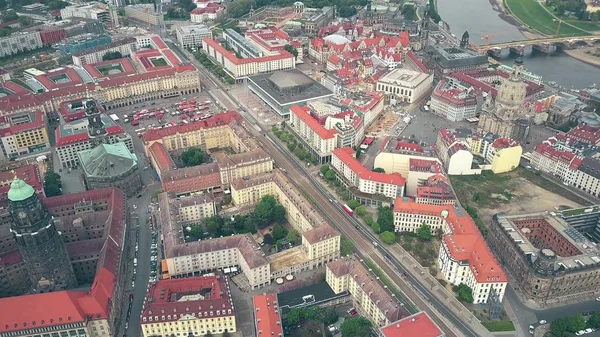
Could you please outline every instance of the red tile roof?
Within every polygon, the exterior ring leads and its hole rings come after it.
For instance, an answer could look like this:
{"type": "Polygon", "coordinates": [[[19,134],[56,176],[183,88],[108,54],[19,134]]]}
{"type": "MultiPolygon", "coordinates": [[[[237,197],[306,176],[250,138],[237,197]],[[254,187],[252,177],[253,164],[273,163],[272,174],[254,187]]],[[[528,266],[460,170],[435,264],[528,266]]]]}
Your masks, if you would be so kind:
{"type": "Polygon", "coordinates": [[[122,58],[118,59],[83,65],[83,67],[92,77],[97,79],[106,77],[110,77],[112,78],[116,77],[125,76],[137,73],[131,62],[128,58],[122,58]],[[105,66],[117,64],[121,64],[122,72],[114,74],[108,75],[103,75],[98,69],[105,66]]]}
{"type": "Polygon", "coordinates": [[[146,299],[146,304],[141,315],[142,319],[141,324],[161,322],[173,322],[178,321],[186,314],[213,319],[219,317],[235,316],[235,313],[225,276],[205,276],[187,278],[160,280],[149,287],[146,299]],[[191,297],[196,295],[202,295],[197,297],[191,297]],[[182,297],[191,296],[186,299],[182,297]]]}
{"type": "Polygon", "coordinates": [[[335,138],[336,134],[337,134],[335,130],[329,129],[324,128],[321,124],[310,115],[310,107],[303,107],[295,105],[290,108],[290,112],[295,115],[308,127],[323,140],[335,138]]]}
{"type": "Polygon", "coordinates": [[[48,72],[43,75],[35,76],[35,79],[43,86],[48,90],[59,88],[70,87],[76,85],[80,85],[84,83],[77,72],[73,68],[67,67],[48,72]],[[65,76],[70,80],[63,83],[58,83],[50,78],[57,76],[65,76]]]}
{"type": "Polygon", "coordinates": [[[275,294],[255,295],[253,300],[254,306],[254,312],[257,335],[258,337],[267,336],[275,336],[273,337],[283,336],[283,332],[281,320],[277,303],[277,298],[275,294]]]}
{"type": "Polygon", "coordinates": [[[29,115],[33,117],[31,122],[11,126],[4,129],[0,130],[0,134],[3,136],[13,135],[22,132],[45,128],[46,124],[45,119],[45,115],[41,110],[37,110],[29,115]]]}
{"type": "Polygon", "coordinates": [[[416,203],[412,199],[406,198],[396,198],[394,205],[394,212],[396,213],[419,214],[423,215],[440,216],[444,210],[447,210],[451,207],[447,205],[436,205],[416,203]]]}
{"type": "Polygon", "coordinates": [[[385,337],[442,337],[445,335],[438,326],[431,319],[424,311],[410,316],[406,317],[381,328],[381,334],[385,337]]]}
{"type": "Polygon", "coordinates": [[[158,171],[162,173],[166,172],[168,170],[176,168],[176,166],[171,157],[166,150],[163,144],[158,142],[154,142],[149,149],[151,155],[158,166],[158,171]]]}
{"type": "Polygon", "coordinates": [[[410,142],[402,141],[398,141],[395,147],[395,151],[402,150],[406,150],[419,153],[423,153],[424,151],[422,147],[418,144],[410,142]]]}
{"type": "Polygon", "coordinates": [[[217,163],[211,163],[198,166],[184,168],[163,172],[162,171],[161,180],[164,191],[177,194],[206,190],[215,187],[221,186],[221,174],[217,163]]]}
{"type": "Polygon", "coordinates": [[[193,123],[178,125],[178,126],[160,129],[155,129],[147,130],[143,135],[143,139],[146,143],[164,138],[165,137],[177,134],[186,133],[218,126],[230,124],[237,121],[241,121],[242,118],[237,111],[227,111],[227,112],[216,114],[205,120],[199,121],[193,123]]]}
{"type": "Polygon", "coordinates": [[[415,65],[419,68],[421,72],[425,73],[429,73],[429,69],[411,52],[413,51],[409,51],[407,54],[407,55],[415,65]]]}
{"type": "Polygon", "coordinates": [[[566,134],[580,141],[590,144],[594,144],[600,142],[600,128],[593,127],[585,124],[579,124],[574,128],[566,134]]]}
{"type": "MultiPolygon", "coordinates": [[[[89,136],[87,131],[65,136],[60,137],[60,128],[57,128],[55,132],[56,138],[56,147],[58,147],[80,143],[85,142],[89,140],[89,136]]],[[[107,136],[111,135],[120,134],[125,134],[125,131],[119,125],[115,125],[105,129],[107,132],[107,136]]]]}
{"type": "Polygon", "coordinates": [[[350,146],[333,150],[332,155],[338,158],[342,162],[361,179],[400,186],[404,186],[407,180],[398,173],[386,173],[374,172],[367,169],[354,157],[354,150],[350,146]]]}

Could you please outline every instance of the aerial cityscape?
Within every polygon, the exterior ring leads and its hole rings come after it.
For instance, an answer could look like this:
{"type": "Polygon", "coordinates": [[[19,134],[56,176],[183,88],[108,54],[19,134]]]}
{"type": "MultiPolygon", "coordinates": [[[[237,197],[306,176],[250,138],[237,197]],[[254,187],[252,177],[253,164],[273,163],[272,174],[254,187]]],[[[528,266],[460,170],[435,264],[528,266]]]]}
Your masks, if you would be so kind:
{"type": "Polygon", "coordinates": [[[600,55],[600,2],[596,0],[347,0],[336,1],[202,0],[154,1],[0,0],[0,337],[510,337],[600,337],[600,55]]]}

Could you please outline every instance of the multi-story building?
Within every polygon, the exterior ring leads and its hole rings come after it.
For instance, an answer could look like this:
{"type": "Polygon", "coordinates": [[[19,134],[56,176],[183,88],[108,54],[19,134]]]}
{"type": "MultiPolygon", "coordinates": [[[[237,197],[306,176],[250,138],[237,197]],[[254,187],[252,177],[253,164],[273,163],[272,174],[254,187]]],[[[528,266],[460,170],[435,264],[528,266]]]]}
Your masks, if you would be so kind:
{"type": "Polygon", "coordinates": [[[341,182],[357,189],[363,193],[375,195],[381,195],[392,199],[403,196],[406,183],[406,179],[398,173],[384,173],[371,171],[364,167],[355,157],[355,151],[349,147],[334,149],[332,153],[331,165],[336,171],[341,182]]]}
{"type": "Polygon", "coordinates": [[[0,38],[0,57],[9,56],[27,50],[32,50],[40,48],[44,45],[41,38],[40,32],[35,31],[33,32],[16,32],[4,37],[0,38]]]}
{"type": "Polygon", "coordinates": [[[60,11],[62,20],[75,17],[76,18],[84,18],[88,19],[97,20],[106,25],[110,25],[112,21],[109,6],[106,4],[93,2],[91,3],[67,6],[60,11]]]}
{"type": "Polygon", "coordinates": [[[136,38],[126,38],[121,40],[113,41],[112,43],[94,48],[82,50],[72,55],[74,65],[81,66],[88,64],[102,62],[104,55],[110,52],[118,52],[124,57],[128,56],[134,53],[136,49],[136,38]]]}
{"type": "Polygon", "coordinates": [[[157,12],[155,8],[154,4],[137,4],[125,6],[125,14],[128,19],[136,21],[143,24],[147,24],[153,26],[160,26],[164,24],[164,16],[161,12],[157,12]]]}
{"type": "Polygon", "coordinates": [[[485,159],[485,161],[491,171],[496,174],[508,172],[514,170],[520,163],[522,152],[522,147],[515,140],[504,137],[499,137],[491,133],[488,133],[481,137],[474,136],[470,141],[470,149],[472,153],[477,154],[485,159]]]}
{"type": "MultiPolygon", "coordinates": [[[[11,183],[16,177],[30,185],[41,198],[45,198],[45,194],[43,186],[41,174],[37,165],[24,165],[16,168],[10,171],[0,171],[0,201],[5,203],[7,199],[7,194],[10,188],[11,183]]],[[[3,297],[1,293],[0,292],[0,297],[3,297]]],[[[2,222],[1,218],[0,222],[2,222]]]]}
{"type": "Polygon", "coordinates": [[[310,152],[317,156],[319,163],[328,163],[331,159],[331,152],[335,149],[337,142],[337,134],[335,130],[327,129],[311,116],[309,107],[293,106],[290,109],[290,116],[289,127],[298,137],[302,141],[307,145],[310,152]]]}
{"type": "Polygon", "coordinates": [[[483,70],[487,68],[489,63],[487,55],[481,55],[468,50],[469,44],[469,37],[467,31],[465,37],[464,33],[460,47],[439,45],[440,44],[429,45],[424,49],[427,56],[425,62],[428,68],[432,69],[435,75],[436,79],[440,79],[453,72],[459,72],[473,70],[483,70]]]}
{"type": "MultiPolygon", "coordinates": [[[[60,163],[63,168],[72,168],[77,166],[79,162],[78,152],[85,150],[91,149],[93,145],[89,136],[88,131],[89,120],[85,119],[81,119],[60,126],[55,130],[56,144],[56,151],[60,163]]],[[[108,116],[102,114],[100,118],[104,124],[106,132],[105,140],[107,144],[112,144],[122,142],[126,145],[129,151],[133,152],[133,145],[131,137],[118,125],[113,122],[108,116]]]]}
{"type": "Polygon", "coordinates": [[[216,215],[216,207],[214,197],[209,194],[201,194],[197,195],[193,195],[181,197],[174,199],[172,199],[168,206],[172,212],[176,214],[177,220],[183,224],[190,224],[197,223],[204,218],[211,217],[216,215]]]}
{"type": "Polygon", "coordinates": [[[270,332],[270,335],[274,337],[283,337],[283,329],[282,322],[276,295],[274,294],[267,293],[260,295],[253,296],[253,305],[254,309],[253,312],[256,337],[262,337],[270,332]]]}
{"type": "Polygon", "coordinates": [[[263,73],[268,73],[281,70],[294,69],[296,64],[295,57],[285,50],[277,54],[265,56],[238,58],[235,53],[226,49],[218,42],[209,38],[205,38],[202,43],[203,51],[225,70],[233,79],[242,79],[252,75],[263,73]]]}
{"type": "Polygon", "coordinates": [[[476,117],[477,103],[477,99],[475,94],[468,88],[450,79],[442,79],[435,88],[431,96],[431,104],[430,106],[431,112],[452,121],[459,121],[476,117]]]}
{"type": "Polygon", "coordinates": [[[410,50],[410,39],[406,33],[399,36],[391,36],[385,35],[372,38],[359,39],[354,41],[336,34],[322,38],[314,38],[310,40],[308,52],[310,58],[320,63],[324,64],[328,61],[329,57],[336,54],[340,54],[344,52],[355,52],[355,51],[376,53],[378,48],[389,51],[391,50],[396,53],[410,50]]]}
{"type": "Polygon", "coordinates": [[[22,114],[17,114],[4,117],[4,122],[0,127],[0,131],[2,154],[4,158],[15,158],[22,155],[49,150],[50,146],[46,125],[46,117],[42,111],[37,110],[33,112],[22,114]]]}
{"type": "Polygon", "coordinates": [[[86,33],[88,34],[79,35],[71,37],[65,40],[58,44],[58,49],[61,53],[62,56],[68,56],[86,49],[94,48],[99,47],[110,44],[112,42],[112,38],[107,35],[102,35],[91,33],[86,33]]]}
{"type": "MultiPolygon", "coordinates": [[[[64,242],[76,280],[75,285],[87,285],[86,291],[67,290],[20,296],[22,292],[14,291],[9,293],[14,297],[0,299],[2,333],[17,336],[28,336],[47,333],[67,334],[71,336],[107,337],[114,336],[122,326],[122,301],[112,299],[124,299],[125,275],[124,249],[129,246],[125,215],[125,197],[121,190],[111,188],[42,199],[43,206],[37,209],[47,209],[56,230],[60,232],[59,239],[64,242]],[[15,310],[15,308],[32,308],[40,305],[48,311],[44,314],[36,310],[15,310]]],[[[6,212],[2,217],[0,240],[2,244],[0,254],[3,262],[0,269],[0,273],[5,281],[0,288],[4,297],[7,293],[8,288],[21,289],[23,284],[28,284],[28,274],[25,283],[11,285],[11,282],[22,281],[19,277],[20,272],[25,270],[25,257],[17,250],[13,235],[8,229],[12,225],[6,220],[6,212]]],[[[49,255],[44,251],[47,261],[31,267],[51,269],[59,259],[59,255],[55,254],[49,255]]],[[[60,270],[67,269],[63,260],[61,267],[55,267],[51,273],[57,276],[60,270]]],[[[30,189],[19,182],[18,195],[30,189]]],[[[18,218],[28,222],[34,214],[18,218]]],[[[50,280],[41,280],[41,285],[50,286],[50,280]]],[[[47,238],[33,240],[42,245],[47,238]]],[[[62,245],[53,244],[51,250],[55,250],[62,245]]],[[[47,226],[44,230],[50,230],[53,226],[47,226]]],[[[32,213],[32,208],[28,208],[27,213],[32,213]]],[[[14,210],[17,217],[20,210],[14,210]]]]}
{"type": "Polygon", "coordinates": [[[239,266],[248,280],[250,287],[255,289],[269,284],[276,278],[319,267],[339,257],[340,251],[340,235],[331,226],[327,225],[321,216],[312,210],[302,196],[295,192],[294,187],[283,172],[275,172],[236,180],[231,185],[232,200],[236,206],[251,206],[259,202],[264,195],[273,195],[286,209],[286,215],[291,226],[302,235],[302,244],[267,257],[251,235],[237,235],[209,240],[186,242],[180,233],[184,224],[168,212],[169,196],[165,193],[160,195],[159,200],[161,213],[159,218],[164,238],[165,256],[167,271],[171,276],[179,276],[222,268],[226,268],[239,266]]]}
{"type": "Polygon", "coordinates": [[[377,82],[377,91],[385,93],[391,98],[401,102],[412,103],[418,101],[427,94],[431,88],[433,81],[433,75],[429,73],[399,68],[391,71],[382,77],[377,82]]]}
{"type": "Polygon", "coordinates": [[[287,45],[291,46],[297,52],[296,61],[300,63],[303,58],[303,51],[302,42],[294,40],[284,31],[275,27],[268,27],[268,28],[248,30],[245,33],[245,38],[257,48],[262,51],[264,55],[271,55],[278,54],[285,50],[287,45]]]}
{"type": "MultiPolygon", "coordinates": [[[[37,71],[33,74],[27,69],[27,83],[36,90],[29,91],[10,81],[3,84],[6,95],[0,98],[0,117],[39,109],[48,115],[55,115],[62,103],[86,98],[88,90],[105,110],[124,107],[150,100],[186,95],[200,91],[200,78],[198,70],[193,66],[180,60],[157,35],[152,35],[138,39],[138,43],[145,42],[142,46],[150,46],[151,50],[147,49],[134,54],[131,59],[126,58],[85,65],[81,67],[65,67],[46,72],[37,71]],[[152,64],[152,60],[164,59],[166,65],[157,67],[152,64]]],[[[104,38],[96,35],[95,40],[104,38]]],[[[111,37],[107,37],[109,44],[111,37]]]]}
{"type": "Polygon", "coordinates": [[[444,337],[446,336],[436,323],[431,319],[427,313],[423,312],[419,312],[419,313],[403,318],[386,326],[379,329],[380,337],[387,337],[422,336],[433,337],[444,337]]]}
{"type": "Polygon", "coordinates": [[[447,209],[453,206],[443,205],[435,205],[418,203],[409,198],[396,198],[394,205],[394,226],[396,232],[412,232],[414,233],[425,223],[431,227],[432,235],[442,231],[444,221],[443,214],[447,214],[447,209]]]}
{"type": "MultiPolygon", "coordinates": [[[[225,14],[225,8],[222,4],[211,2],[204,6],[193,9],[190,13],[190,18],[191,22],[196,23],[202,23],[216,20],[225,14]]],[[[198,6],[201,3],[197,3],[198,6]]]]}
{"type": "Polygon", "coordinates": [[[448,178],[441,174],[435,174],[425,179],[421,179],[417,188],[416,194],[410,194],[415,196],[415,201],[418,203],[436,205],[454,205],[456,202],[456,197],[451,185],[449,183],[448,178]]]}
{"type": "Polygon", "coordinates": [[[580,232],[563,219],[559,214],[545,212],[532,214],[516,215],[494,215],[488,236],[488,240],[495,254],[510,276],[511,281],[515,283],[514,287],[522,298],[545,304],[555,304],[573,301],[587,301],[596,297],[600,294],[600,290],[597,285],[600,280],[600,249],[580,232]]]}
{"type": "Polygon", "coordinates": [[[209,28],[205,25],[201,24],[195,24],[197,25],[178,26],[176,30],[176,34],[178,43],[181,47],[188,49],[193,48],[197,48],[202,46],[202,40],[205,38],[212,38],[212,33],[209,28]]]}
{"type": "Polygon", "coordinates": [[[146,304],[141,315],[141,324],[142,336],[147,337],[161,335],[192,335],[196,336],[210,334],[232,333],[237,330],[236,323],[235,310],[229,287],[229,279],[225,276],[203,276],[187,278],[160,280],[156,283],[149,286],[146,304]]]}
{"type": "Polygon", "coordinates": [[[381,284],[377,277],[368,270],[354,255],[350,255],[341,258],[333,262],[327,264],[326,271],[326,281],[336,295],[346,291],[350,294],[354,306],[360,315],[366,318],[378,327],[384,327],[408,315],[408,313],[389,290],[381,284]]]}
{"type": "Polygon", "coordinates": [[[416,203],[406,198],[397,198],[394,207],[394,217],[397,231],[414,231],[424,224],[430,225],[433,231],[441,231],[443,235],[438,257],[438,266],[446,281],[453,285],[465,284],[473,290],[474,303],[487,303],[491,296],[501,301],[503,297],[508,282],[506,276],[493,255],[475,223],[465,210],[458,206],[448,205],[429,205],[416,203]]]}

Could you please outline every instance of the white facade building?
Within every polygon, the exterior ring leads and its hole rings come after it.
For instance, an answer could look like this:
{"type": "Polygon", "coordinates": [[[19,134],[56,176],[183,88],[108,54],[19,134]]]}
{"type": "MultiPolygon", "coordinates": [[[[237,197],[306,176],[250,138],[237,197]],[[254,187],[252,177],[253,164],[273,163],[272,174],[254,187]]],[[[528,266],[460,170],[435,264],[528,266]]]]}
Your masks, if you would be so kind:
{"type": "Polygon", "coordinates": [[[137,47],[136,39],[132,38],[130,38],[116,41],[108,45],[95,48],[76,53],[72,55],[73,63],[78,66],[82,66],[88,64],[102,62],[104,55],[110,52],[118,52],[124,57],[125,57],[134,53],[137,47]]]}
{"type": "Polygon", "coordinates": [[[433,74],[429,73],[430,74],[401,68],[392,70],[377,81],[377,91],[386,93],[390,97],[402,102],[411,103],[416,102],[429,92],[433,82],[433,74]]]}
{"type": "Polygon", "coordinates": [[[43,45],[41,37],[40,32],[34,31],[36,32],[17,32],[5,37],[0,38],[0,57],[8,56],[27,50],[32,50],[37,49],[42,47],[43,45]]]}
{"type": "Polygon", "coordinates": [[[310,115],[310,111],[308,107],[303,107],[295,105],[290,108],[290,119],[289,124],[291,129],[309,145],[312,151],[321,159],[318,160],[322,163],[330,161],[331,152],[335,149],[337,141],[337,133],[333,130],[329,130],[324,127],[310,115]]]}
{"type": "Polygon", "coordinates": [[[205,38],[211,38],[212,34],[210,30],[206,25],[198,24],[199,25],[179,26],[177,27],[176,32],[177,40],[179,45],[184,48],[197,48],[202,46],[202,40],[205,38]]]}
{"type": "Polygon", "coordinates": [[[476,116],[477,102],[475,95],[470,92],[471,88],[465,87],[453,81],[449,81],[442,79],[435,88],[431,96],[431,104],[430,106],[431,112],[452,121],[459,121],[475,117],[476,116]]]}

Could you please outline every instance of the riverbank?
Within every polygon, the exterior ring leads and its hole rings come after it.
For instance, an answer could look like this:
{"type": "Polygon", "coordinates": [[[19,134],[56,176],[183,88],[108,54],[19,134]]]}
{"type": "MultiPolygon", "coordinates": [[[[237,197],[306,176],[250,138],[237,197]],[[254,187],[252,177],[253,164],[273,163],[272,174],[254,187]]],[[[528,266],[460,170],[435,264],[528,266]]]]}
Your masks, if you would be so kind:
{"type": "MultiPolygon", "coordinates": [[[[499,13],[499,17],[506,22],[516,27],[526,39],[531,39],[548,37],[533,30],[528,27],[511,13],[505,5],[503,0],[489,0],[490,3],[493,9],[499,13]]],[[[581,48],[583,49],[564,50],[565,54],[573,58],[585,63],[596,67],[600,67],[600,58],[586,53],[587,48],[581,48]]],[[[589,47],[592,49],[595,47],[589,47]]]]}

